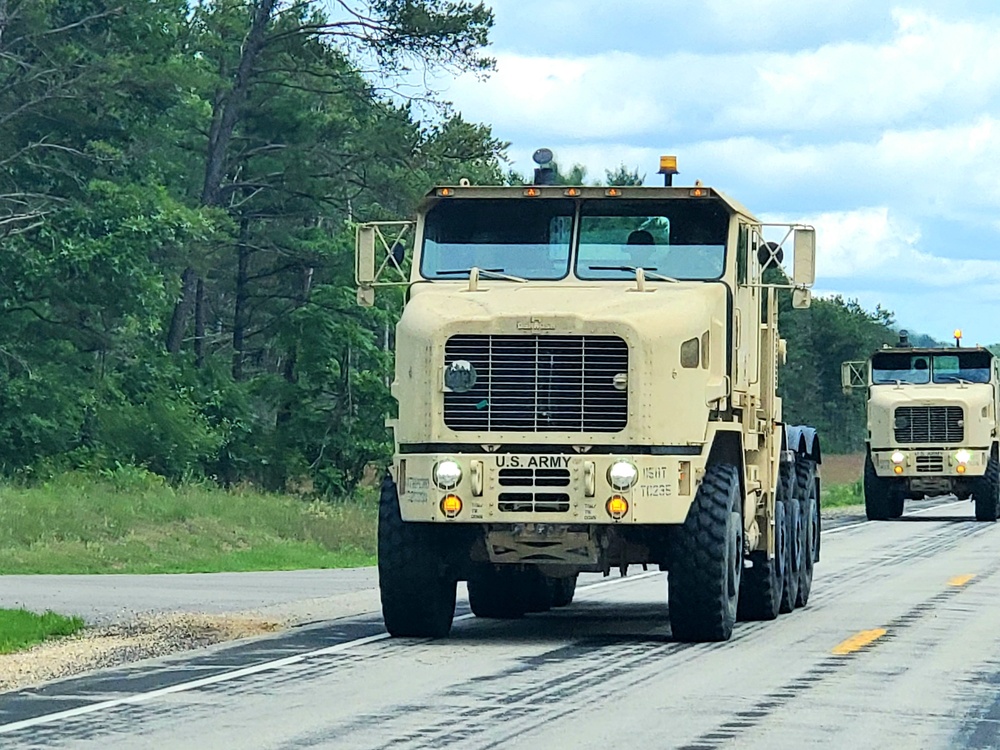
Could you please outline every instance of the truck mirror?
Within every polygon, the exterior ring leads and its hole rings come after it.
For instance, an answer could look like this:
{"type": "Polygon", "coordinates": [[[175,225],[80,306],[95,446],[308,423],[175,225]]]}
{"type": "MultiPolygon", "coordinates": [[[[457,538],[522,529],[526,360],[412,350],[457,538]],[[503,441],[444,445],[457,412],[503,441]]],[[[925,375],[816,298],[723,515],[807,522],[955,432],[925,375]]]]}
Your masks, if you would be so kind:
{"type": "Polygon", "coordinates": [[[842,386],[845,393],[849,393],[852,389],[863,388],[867,388],[867,363],[862,361],[849,361],[842,363],[842,386]]]}
{"type": "Polygon", "coordinates": [[[776,242],[768,241],[770,242],[763,242],[758,248],[758,260],[762,270],[766,270],[769,266],[780,266],[784,259],[784,252],[782,247],[776,242]]]}
{"type": "Polygon", "coordinates": [[[808,309],[811,305],[812,293],[810,289],[797,288],[792,290],[792,305],[794,309],[808,309]]]}
{"type": "Polygon", "coordinates": [[[815,230],[811,228],[796,228],[794,232],[794,258],[793,281],[796,286],[811,286],[815,280],[815,257],[816,253],[815,242],[815,230]]]}
{"type": "Polygon", "coordinates": [[[406,249],[405,244],[401,241],[397,240],[392,246],[391,253],[393,260],[396,266],[401,269],[405,259],[406,253],[406,249]]]}
{"type": "Polygon", "coordinates": [[[376,252],[376,229],[372,226],[360,225],[357,230],[356,243],[356,280],[359,286],[371,285],[375,280],[376,252]]]}

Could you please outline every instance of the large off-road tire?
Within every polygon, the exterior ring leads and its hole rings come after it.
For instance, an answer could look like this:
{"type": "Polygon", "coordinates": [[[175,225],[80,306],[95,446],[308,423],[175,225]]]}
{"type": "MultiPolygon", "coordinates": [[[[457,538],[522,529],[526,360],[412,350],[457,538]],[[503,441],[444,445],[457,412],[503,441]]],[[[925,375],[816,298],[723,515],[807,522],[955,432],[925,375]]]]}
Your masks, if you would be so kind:
{"type": "Polygon", "coordinates": [[[468,585],[470,608],[477,617],[499,619],[514,619],[522,617],[530,609],[533,584],[537,584],[539,577],[529,576],[527,572],[518,570],[506,565],[497,566],[485,564],[477,568],[469,578],[468,585]]]}
{"type": "Polygon", "coordinates": [[[786,614],[794,611],[798,598],[798,592],[804,553],[802,513],[797,494],[783,500],[784,508],[787,558],[785,564],[785,581],[781,599],[780,612],[786,614]]]}
{"type": "Polygon", "coordinates": [[[905,502],[905,495],[891,478],[877,476],[869,450],[866,456],[863,480],[867,520],[886,520],[898,518],[902,515],[905,502]]]}
{"type": "Polygon", "coordinates": [[[578,573],[571,576],[563,578],[550,578],[549,580],[552,592],[552,607],[565,607],[572,603],[575,593],[578,577],[578,573]]]}
{"type": "Polygon", "coordinates": [[[802,519],[803,545],[803,555],[798,580],[798,589],[795,603],[795,607],[805,607],[809,599],[814,571],[814,564],[817,558],[820,534],[819,495],[817,488],[817,466],[815,461],[799,456],[796,462],[795,468],[799,507],[802,519]]]}
{"type": "Polygon", "coordinates": [[[708,467],[690,508],[685,523],[672,531],[672,547],[668,581],[668,600],[671,629],[674,640],[686,642],[708,642],[729,640],[735,623],[743,565],[743,524],[741,510],[740,483],[737,468],[731,464],[717,463],[708,467]]]}
{"type": "Polygon", "coordinates": [[[988,462],[985,474],[974,481],[972,495],[975,505],[975,514],[978,521],[996,522],[1000,513],[1000,465],[996,457],[991,456],[988,462]]]}
{"type": "Polygon", "coordinates": [[[778,616],[785,582],[785,567],[788,557],[785,516],[785,505],[782,499],[784,494],[783,487],[779,481],[774,520],[775,556],[769,561],[766,550],[756,550],[749,555],[753,567],[743,570],[738,610],[738,619],[745,621],[764,620],[773,620],[778,616]]]}
{"type": "Polygon", "coordinates": [[[386,628],[392,637],[424,637],[437,638],[447,636],[451,628],[455,610],[456,580],[447,570],[435,528],[427,524],[406,522],[401,519],[397,489],[391,477],[386,477],[381,489],[378,530],[378,570],[383,617],[386,628]]]}

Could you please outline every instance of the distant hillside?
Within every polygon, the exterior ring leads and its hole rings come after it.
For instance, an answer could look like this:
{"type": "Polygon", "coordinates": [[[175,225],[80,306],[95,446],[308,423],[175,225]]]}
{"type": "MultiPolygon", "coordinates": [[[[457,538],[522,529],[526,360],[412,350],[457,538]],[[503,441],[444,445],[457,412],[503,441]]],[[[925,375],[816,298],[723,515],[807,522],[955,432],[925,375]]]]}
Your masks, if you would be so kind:
{"type": "Polygon", "coordinates": [[[913,346],[920,347],[937,347],[946,346],[947,342],[941,342],[928,335],[916,332],[910,329],[899,327],[896,331],[906,330],[910,341],[913,346]]]}

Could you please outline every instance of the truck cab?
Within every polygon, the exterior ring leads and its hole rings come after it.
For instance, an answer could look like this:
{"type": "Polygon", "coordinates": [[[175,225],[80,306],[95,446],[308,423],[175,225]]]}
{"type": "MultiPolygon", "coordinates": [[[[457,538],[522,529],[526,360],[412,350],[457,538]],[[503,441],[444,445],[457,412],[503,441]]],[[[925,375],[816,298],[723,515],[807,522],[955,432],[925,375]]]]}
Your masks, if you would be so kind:
{"type": "MultiPolygon", "coordinates": [[[[815,266],[815,231],[799,224],[774,227],[779,241],[765,239],[765,226],[740,204],[709,186],[560,186],[539,180],[528,186],[440,186],[427,193],[412,222],[358,226],[357,278],[359,302],[370,305],[379,285],[405,286],[407,298],[395,332],[395,459],[384,484],[380,511],[379,564],[383,614],[391,635],[442,636],[450,630],[457,580],[467,580],[472,610],[478,617],[512,617],[571,602],[578,574],[652,564],[670,572],[669,613],[672,632],[681,641],[728,640],[739,609],[745,619],[769,619],[806,603],[819,547],[819,440],[811,428],[785,426],[775,387],[784,345],[777,331],[777,288],[790,289],[797,307],[808,307],[815,266]],[[795,271],[768,285],[763,271],[782,262],[786,246],[795,259],[795,271]],[[404,261],[402,236],[413,250],[404,261]]],[[[673,162],[660,162],[669,181],[673,162]]]]}
{"type": "Polygon", "coordinates": [[[867,388],[867,444],[864,477],[866,512],[870,520],[885,520],[901,516],[906,500],[952,494],[961,499],[972,498],[978,520],[996,521],[1000,510],[997,462],[997,405],[1000,394],[1000,364],[987,348],[961,346],[961,333],[956,330],[956,347],[911,347],[904,331],[898,345],[874,352],[866,363],[844,363],[844,386],[867,388]]]}

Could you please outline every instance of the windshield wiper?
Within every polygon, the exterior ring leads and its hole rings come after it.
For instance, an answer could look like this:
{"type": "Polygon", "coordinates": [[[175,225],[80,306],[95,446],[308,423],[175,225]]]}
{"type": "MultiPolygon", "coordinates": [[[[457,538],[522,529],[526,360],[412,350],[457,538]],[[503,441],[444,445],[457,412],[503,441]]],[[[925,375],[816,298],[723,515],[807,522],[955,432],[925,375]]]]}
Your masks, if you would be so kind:
{"type": "MultiPolygon", "coordinates": [[[[526,283],[527,279],[516,276],[503,273],[505,269],[501,268],[494,269],[478,268],[479,277],[485,277],[511,281],[522,283],[526,283]]],[[[453,269],[436,271],[436,275],[454,275],[467,274],[471,275],[472,268],[466,269],[453,269]]]]}
{"type": "Polygon", "coordinates": [[[655,273],[655,267],[614,266],[588,266],[588,270],[599,271],[618,271],[636,273],[639,268],[643,271],[645,276],[673,283],[681,283],[678,279],[655,273]]]}
{"type": "Polygon", "coordinates": [[[935,382],[941,382],[939,383],[954,382],[958,382],[959,384],[968,385],[974,384],[974,382],[965,379],[959,376],[955,375],[944,375],[939,377],[943,379],[935,382]],[[945,377],[948,380],[944,380],[945,377]]]}

